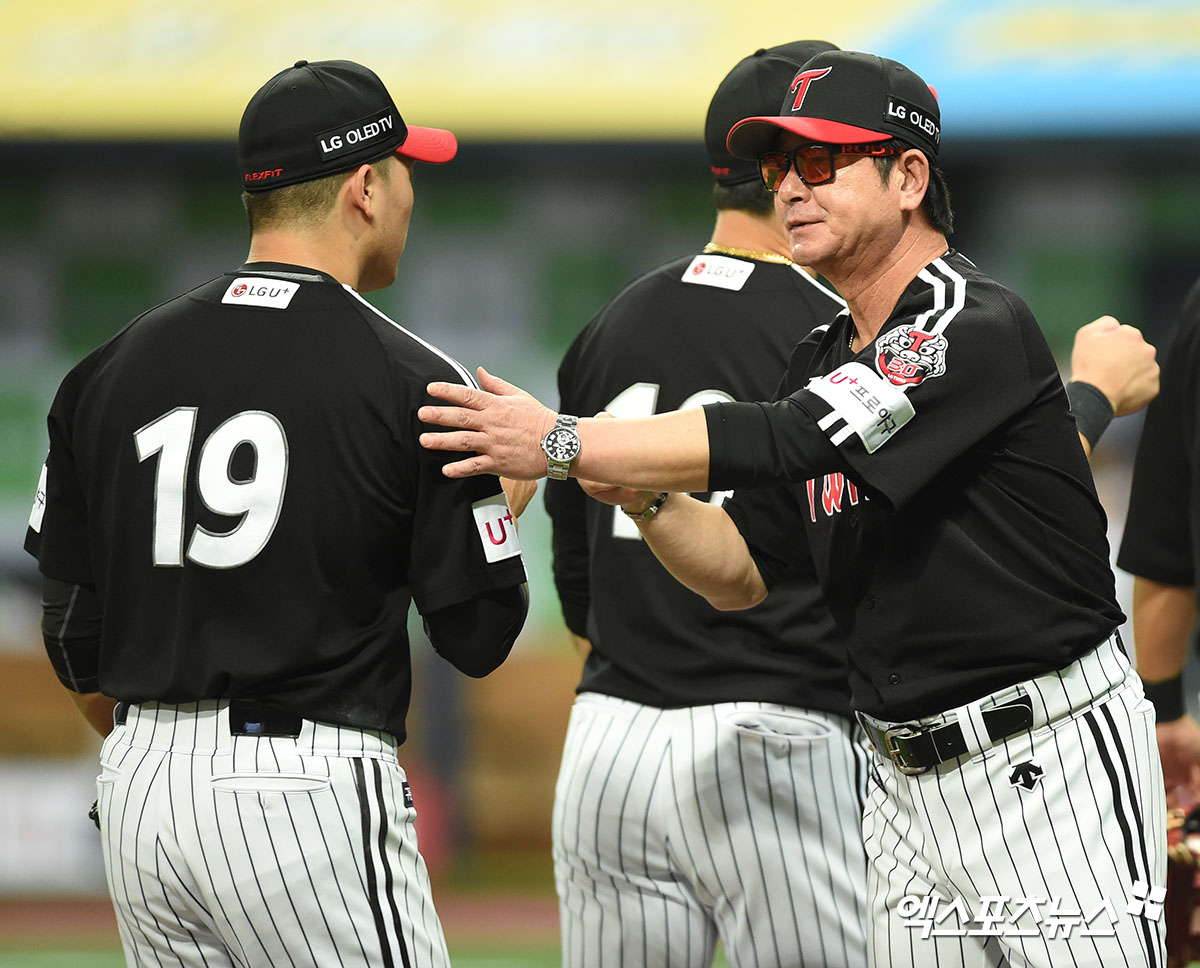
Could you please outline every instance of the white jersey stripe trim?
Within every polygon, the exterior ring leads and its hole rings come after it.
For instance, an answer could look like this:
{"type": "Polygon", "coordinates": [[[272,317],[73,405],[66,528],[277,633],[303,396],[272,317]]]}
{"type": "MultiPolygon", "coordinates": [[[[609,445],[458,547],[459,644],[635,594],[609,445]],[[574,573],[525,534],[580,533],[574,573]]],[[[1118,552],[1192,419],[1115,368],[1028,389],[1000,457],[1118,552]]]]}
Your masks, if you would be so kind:
{"type": "Polygon", "coordinates": [[[939,258],[933,262],[953,282],[953,301],[949,309],[937,325],[937,331],[941,331],[955,318],[965,305],[966,289],[966,280],[943,259],[939,258]]]}
{"type": "Polygon", "coordinates": [[[470,387],[478,388],[478,384],[470,373],[463,365],[440,349],[404,327],[393,320],[374,306],[355,290],[346,284],[342,284],[344,290],[383,320],[443,359],[453,367],[463,379],[464,384],[470,387]]]}
{"type": "Polygon", "coordinates": [[[846,306],[845,300],[833,290],[825,286],[816,278],[799,265],[793,263],[791,268],[801,276],[805,281],[825,295],[844,307],[846,306]]]}
{"type": "Polygon", "coordinates": [[[965,306],[966,280],[939,257],[918,273],[918,277],[930,285],[934,290],[934,306],[928,311],[920,315],[916,322],[916,327],[932,333],[941,333],[965,306]],[[951,300],[947,305],[946,292],[946,279],[951,283],[951,300]],[[930,266],[935,267],[947,278],[939,278],[930,272],[930,266]],[[926,325],[930,317],[936,317],[932,325],[926,325]]]}
{"type": "Polygon", "coordinates": [[[924,268],[918,272],[918,277],[928,284],[933,289],[933,305],[930,309],[919,315],[915,321],[914,328],[926,331],[936,331],[927,325],[929,319],[941,313],[945,307],[945,281],[929,273],[928,268],[924,268]]]}

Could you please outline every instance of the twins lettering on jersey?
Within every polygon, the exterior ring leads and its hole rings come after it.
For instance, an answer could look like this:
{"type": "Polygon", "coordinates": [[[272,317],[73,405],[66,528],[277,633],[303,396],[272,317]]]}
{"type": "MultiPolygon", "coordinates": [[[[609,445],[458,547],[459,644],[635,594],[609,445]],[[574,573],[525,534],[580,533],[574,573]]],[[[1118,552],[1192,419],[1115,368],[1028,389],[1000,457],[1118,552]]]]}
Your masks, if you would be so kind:
{"type": "MultiPolygon", "coordinates": [[[[867,500],[867,496],[861,493],[856,484],[841,472],[836,472],[823,476],[819,506],[827,518],[842,512],[844,503],[846,507],[856,506],[863,500],[867,500]]],[[[816,494],[816,478],[807,480],[806,488],[810,509],[810,521],[816,523],[818,504],[816,494]]]]}
{"type": "Polygon", "coordinates": [[[491,563],[520,555],[521,549],[517,533],[516,521],[510,509],[505,494],[502,492],[473,503],[471,507],[486,560],[491,563]]]}
{"type": "Polygon", "coordinates": [[[754,264],[737,259],[716,255],[697,255],[684,271],[681,281],[685,283],[710,286],[736,291],[740,291],[755,268],[754,264]]]}
{"type": "Polygon", "coordinates": [[[300,287],[299,283],[270,279],[241,277],[234,280],[227,289],[221,303],[235,305],[250,305],[267,308],[284,309],[288,307],[293,297],[300,287]]]}

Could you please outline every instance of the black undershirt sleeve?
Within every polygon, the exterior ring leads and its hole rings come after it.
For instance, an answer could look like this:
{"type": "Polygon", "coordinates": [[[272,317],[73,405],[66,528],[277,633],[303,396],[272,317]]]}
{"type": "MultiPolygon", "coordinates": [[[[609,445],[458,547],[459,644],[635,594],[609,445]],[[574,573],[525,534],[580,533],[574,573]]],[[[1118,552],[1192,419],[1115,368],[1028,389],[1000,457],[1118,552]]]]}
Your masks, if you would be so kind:
{"type": "Polygon", "coordinates": [[[98,672],[102,626],[102,607],[95,585],[70,583],[43,576],[43,637],[48,656],[59,679],[66,688],[77,693],[99,692],[98,672]]]}
{"type": "Polygon", "coordinates": [[[802,481],[834,471],[846,471],[848,465],[811,415],[790,396],[773,403],[731,402],[704,405],[708,433],[710,457],[709,490],[725,490],[783,481],[802,481]]]}
{"type": "Polygon", "coordinates": [[[590,580],[590,543],[587,529],[586,496],[574,478],[563,481],[547,481],[544,490],[545,507],[552,521],[552,571],[565,623],[571,633],[587,639],[587,621],[591,603],[590,580]]]}
{"type": "Polygon", "coordinates": [[[525,584],[484,592],[467,600],[431,612],[424,617],[425,631],[435,650],[463,673],[481,679],[497,668],[508,655],[525,621],[528,612],[529,596],[525,584]]]}

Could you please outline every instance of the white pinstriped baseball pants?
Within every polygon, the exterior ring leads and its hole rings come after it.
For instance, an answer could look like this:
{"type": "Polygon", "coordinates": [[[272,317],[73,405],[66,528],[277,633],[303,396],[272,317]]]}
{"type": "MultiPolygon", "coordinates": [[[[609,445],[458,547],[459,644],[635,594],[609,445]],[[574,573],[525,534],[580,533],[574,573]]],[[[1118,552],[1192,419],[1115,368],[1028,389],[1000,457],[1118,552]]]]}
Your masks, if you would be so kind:
{"type": "MultiPolygon", "coordinates": [[[[1033,728],[996,743],[974,741],[979,752],[917,776],[904,776],[891,761],[874,755],[864,822],[871,903],[870,964],[880,968],[991,967],[1165,966],[1165,927],[1151,890],[1165,886],[1165,797],[1155,734],[1154,712],[1115,637],[1063,670],[1000,691],[972,705],[985,707],[1028,695],[1033,705],[1033,728]]],[[[961,725],[972,715],[964,708],[957,717],[961,725]]],[[[920,721],[926,724],[945,720],[945,714],[920,721]]]]}
{"type": "Polygon", "coordinates": [[[719,935],[732,968],[782,968],[806,965],[860,968],[865,962],[865,862],[860,825],[866,754],[858,726],[839,716],[771,704],[743,702],[664,710],[590,692],[577,697],[570,719],[556,791],[553,821],[553,849],[565,968],[710,968],[719,935]]]}
{"type": "Polygon", "coordinates": [[[181,705],[135,704],[103,744],[98,787],[104,861],[125,954],[129,965],[184,966],[378,966],[448,968],[449,959],[413,826],[415,810],[406,806],[406,782],[390,734],[304,722],[298,738],[230,735],[226,703],[209,701],[181,705]]]}

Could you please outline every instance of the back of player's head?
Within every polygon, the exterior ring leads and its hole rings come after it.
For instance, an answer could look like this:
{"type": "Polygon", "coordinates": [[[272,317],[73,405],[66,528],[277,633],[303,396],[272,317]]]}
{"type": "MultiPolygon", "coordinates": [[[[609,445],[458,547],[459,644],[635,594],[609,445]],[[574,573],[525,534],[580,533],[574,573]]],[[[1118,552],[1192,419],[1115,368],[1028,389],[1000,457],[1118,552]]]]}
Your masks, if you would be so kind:
{"type": "Polygon", "coordinates": [[[371,70],[350,60],[309,61],[301,60],[272,77],[250,99],[240,123],[237,153],[244,191],[253,194],[321,178],[383,159],[393,152],[420,161],[440,163],[452,160],[458,148],[454,134],[443,129],[415,127],[405,123],[381,79],[371,70]]]}
{"type": "Polygon", "coordinates": [[[759,182],[759,169],[756,161],[735,157],[726,146],[730,129],[740,120],[754,116],[773,114],[777,111],[789,84],[803,65],[818,53],[839,49],[834,45],[820,40],[805,40],[760,49],[739,61],[718,86],[709,105],[705,126],[705,141],[715,181],[720,187],[759,182]]]}

